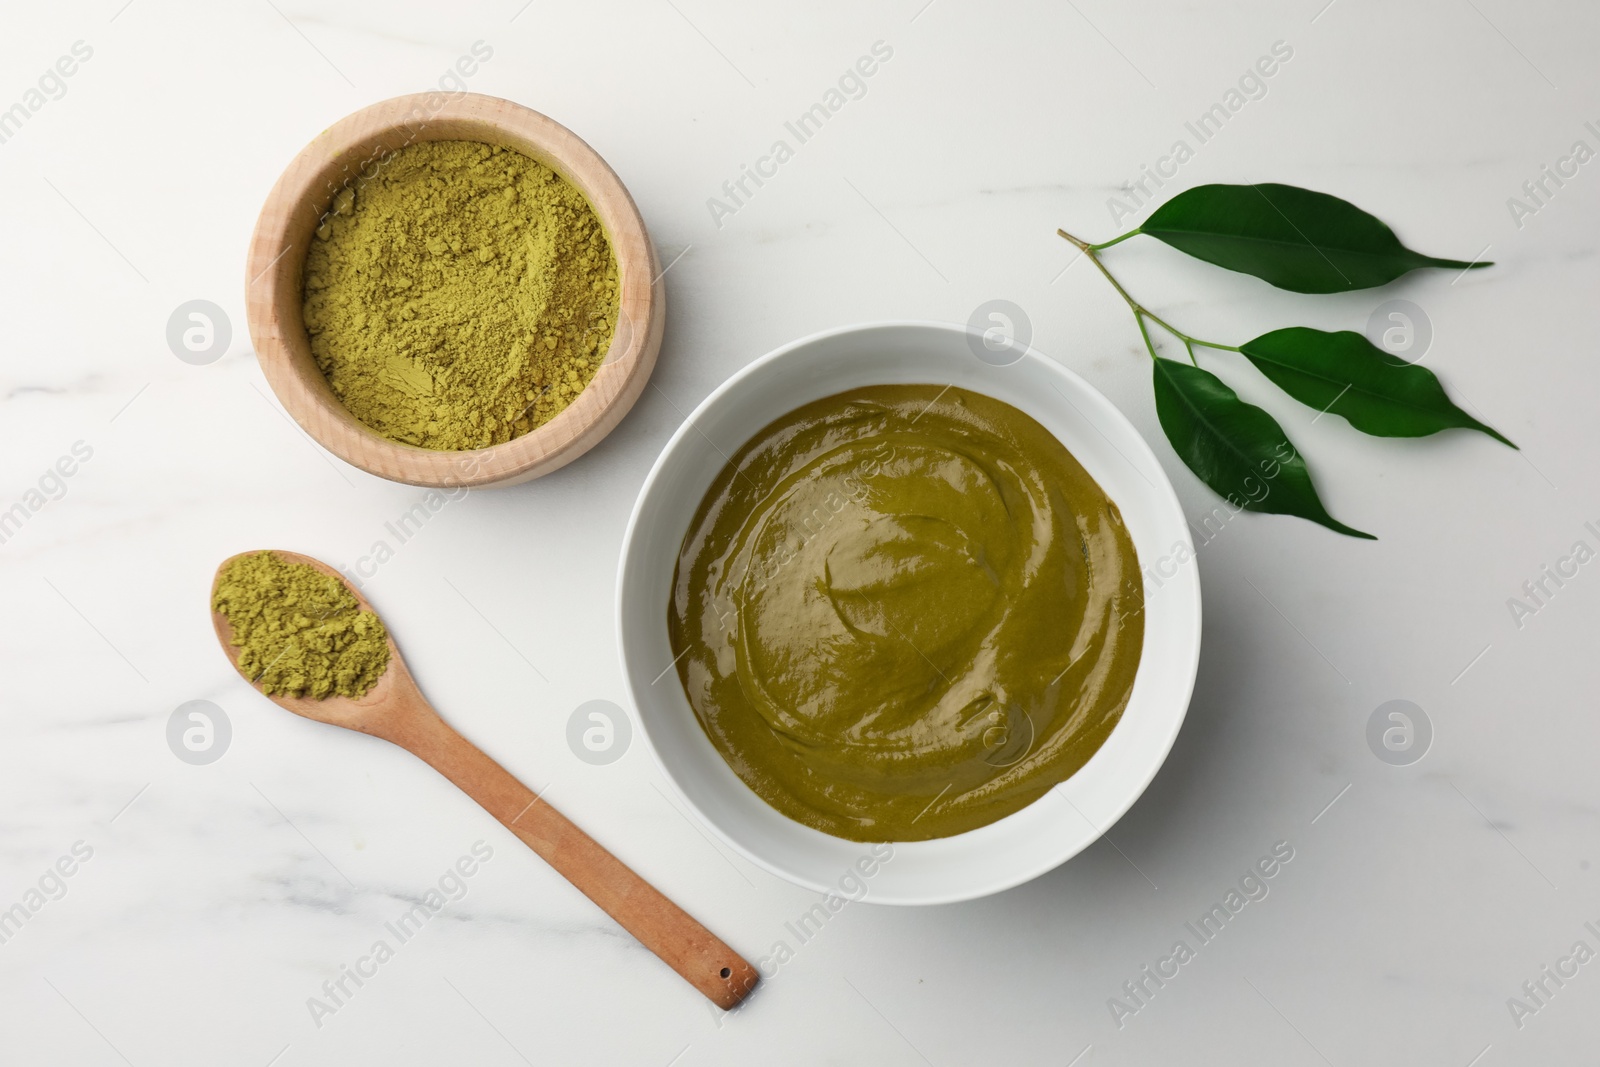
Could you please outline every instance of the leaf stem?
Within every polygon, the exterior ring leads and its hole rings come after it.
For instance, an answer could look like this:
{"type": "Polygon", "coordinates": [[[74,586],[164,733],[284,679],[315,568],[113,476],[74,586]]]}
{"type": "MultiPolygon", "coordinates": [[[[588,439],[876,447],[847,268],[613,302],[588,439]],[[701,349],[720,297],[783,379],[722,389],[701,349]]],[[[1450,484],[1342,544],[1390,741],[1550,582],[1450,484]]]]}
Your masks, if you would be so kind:
{"type": "Polygon", "coordinates": [[[1136,311],[1135,318],[1145,344],[1153,359],[1160,359],[1145,323],[1143,314],[1136,311]]]}
{"type": "Polygon", "coordinates": [[[1195,356],[1195,345],[1218,350],[1238,352],[1240,347],[1212,342],[1193,337],[1177,329],[1165,320],[1136,301],[1109,271],[1099,257],[1098,251],[1116,244],[1140,232],[1135,230],[1101,244],[1090,244],[1058,228],[1057,233],[1076,247],[1090,260],[1124,300],[1133,312],[1148,349],[1154,358],[1159,358],[1144,322],[1146,317],[1184,344],[1191,362],[1198,366],[1195,356]]]}
{"type": "Polygon", "coordinates": [[[1108,248],[1139,234],[1141,230],[1137,228],[1113,239],[1102,243],[1093,245],[1089,247],[1096,251],[1102,250],[1108,248]]]}

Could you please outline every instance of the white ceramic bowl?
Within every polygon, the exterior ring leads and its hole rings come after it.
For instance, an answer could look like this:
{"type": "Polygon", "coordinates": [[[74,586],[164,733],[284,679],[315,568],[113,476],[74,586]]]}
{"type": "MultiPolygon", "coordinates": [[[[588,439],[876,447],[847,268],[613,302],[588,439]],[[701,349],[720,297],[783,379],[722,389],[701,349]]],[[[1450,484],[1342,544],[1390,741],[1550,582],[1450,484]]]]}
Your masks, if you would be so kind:
{"type": "Polygon", "coordinates": [[[1169,481],[1145,442],[1113,404],[1075,374],[1032,349],[1014,347],[995,353],[976,334],[961,326],[918,322],[892,322],[826,331],[787,345],[747,365],[708,396],[671,438],[644,482],[624,539],[618,585],[618,628],[624,671],[648,745],[667,778],[710,830],[750,861],[801,886],[879,903],[930,904],[968,899],[1010,888],[1055,867],[1090,845],[1134,803],[1162,764],[1185,716],[1197,667],[1201,628],[1200,586],[1189,530],[1169,481]],[[950,384],[1002,400],[1029,414],[1057,436],[1116,503],[1130,532],[1144,572],[1146,607],[1144,646],[1129,705],[1105,744],[1076,774],[1030,806],[977,830],[942,839],[893,845],[892,859],[881,861],[867,844],[836,838],[790,820],[747,788],[713,747],[696,719],[673,669],[666,622],[674,567],[685,532],[706,490],[731,455],[767,423],[801,405],[858,386],[911,383],[950,384]]]}

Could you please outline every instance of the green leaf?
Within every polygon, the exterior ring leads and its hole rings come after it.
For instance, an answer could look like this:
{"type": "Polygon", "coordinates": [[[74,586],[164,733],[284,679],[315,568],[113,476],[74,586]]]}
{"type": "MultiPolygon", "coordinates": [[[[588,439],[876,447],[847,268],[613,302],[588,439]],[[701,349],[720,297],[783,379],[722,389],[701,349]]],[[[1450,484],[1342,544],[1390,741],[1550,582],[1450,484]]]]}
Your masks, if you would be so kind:
{"type": "Polygon", "coordinates": [[[1157,414],[1165,434],[1184,463],[1211,488],[1235,506],[1259,512],[1300,516],[1352,537],[1375,539],[1372,535],[1352,528],[1331,517],[1318,497],[1306,465],[1277,422],[1264,410],[1241,400],[1225,383],[1209,372],[1184,363],[1156,357],[1153,375],[1157,414]]]}
{"type": "Polygon", "coordinates": [[[1248,185],[1209,184],[1186,190],[1162,205],[1138,230],[1193,256],[1228,269],[1254,275],[1280,288],[1303,293],[1335,293],[1380,286],[1420,266],[1463,269],[1492,265],[1434,258],[1404,248],[1388,225],[1351,204],[1331,195],[1275,183],[1248,185]]]}
{"type": "Polygon", "coordinates": [[[1272,381],[1300,403],[1344,417],[1355,428],[1367,434],[1389,437],[1422,437],[1450,428],[1476,429],[1514,448],[1512,441],[1453,404],[1433,372],[1399,358],[1371,344],[1362,334],[1352,331],[1326,332],[1304,327],[1293,327],[1270,332],[1243,344],[1239,350],[1272,381]]]}

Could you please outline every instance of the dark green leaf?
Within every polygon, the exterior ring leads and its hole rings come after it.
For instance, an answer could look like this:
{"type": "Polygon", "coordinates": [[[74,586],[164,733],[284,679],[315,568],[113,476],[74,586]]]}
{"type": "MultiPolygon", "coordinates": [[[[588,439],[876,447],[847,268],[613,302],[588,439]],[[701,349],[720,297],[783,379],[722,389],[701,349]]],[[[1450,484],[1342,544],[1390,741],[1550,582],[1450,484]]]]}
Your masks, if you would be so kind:
{"type": "Polygon", "coordinates": [[[1305,293],[1343,292],[1380,286],[1418,267],[1466,268],[1491,265],[1434,258],[1404,248],[1388,225],[1351,204],[1331,195],[1280,184],[1248,185],[1209,184],[1184,191],[1159,207],[1139,230],[1193,256],[1228,269],[1254,275],[1282,289],[1305,293]]]}
{"type": "Polygon", "coordinates": [[[1390,437],[1422,437],[1449,428],[1476,429],[1514,448],[1514,443],[1454,405],[1433,373],[1373,346],[1362,334],[1351,331],[1326,332],[1304,327],[1293,327],[1270,332],[1241,345],[1241,352],[1272,381],[1302,404],[1344,417],[1355,428],[1367,434],[1390,437]]]}
{"type": "Polygon", "coordinates": [[[1347,526],[1329,515],[1316,493],[1306,465],[1277,422],[1264,409],[1245,403],[1216,375],[1184,363],[1156,357],[1154,364],[1154,391],[1159,422],[1178,455],[1199,478],[1235,506],[1258,512],[1297,515],[1353,537],[1376,539],[1371,535],[1347,526]]]}

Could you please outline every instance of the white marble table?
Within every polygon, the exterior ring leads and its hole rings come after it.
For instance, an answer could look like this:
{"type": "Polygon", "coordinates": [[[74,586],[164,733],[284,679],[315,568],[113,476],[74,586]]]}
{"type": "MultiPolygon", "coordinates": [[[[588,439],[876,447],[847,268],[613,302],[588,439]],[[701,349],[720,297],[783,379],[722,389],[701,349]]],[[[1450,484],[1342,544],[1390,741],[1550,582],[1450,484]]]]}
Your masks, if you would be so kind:
{"type": "Polygon", "coordinates": [[[1594,1062],[1600,964],[1572,958],[1575,942],[1600,951],[1597,797],[1600,564],[1586,563],[1518,619],[1507,602],[1600,529],[1596,356],[1600,164],[1588,164],[1532,202],[1522,190],[1581,141],[1600,149],[1599,14],[1574,0],[1190,5],[901,3],[759,6],[710,0],[400,4],[99,2],[16,6],[0,36],[0,110],[18,102],[0,150],[5,348],[0,414],[0,512],[24,504],[1,545],[0,909],[23,905],[0,949],[0,1062],[8,1064],[980,1064],[1558,1064],[1594,1062]],[[1412,442],[1375,441],[1284,399],[1232,355],[1207,357],[1248,398],[1271,405],[1311,460],[1331,509],[1382,539],[1357,543],[1295,519],[1242,516],[1199,550],[1206,600],[1203,660],[1189,720],[1156,783],[1108,837],[1056,872],[990,900],[916,910],[853,904],[804,945],[786,927],[818,899],[737,859],[688,819],[640,743],[606,766],[582,762],[566,744],[568,716],[587,700],[625,701],[613,634],[613,575],[626,515],[654,454],[692,406],[733,370],[783,342],[827,326],[891,317],[963,321],[987,299],[1024,308],[1035,344],[1103,389],[1151,439],[1197,523],[1215,503],[1160,437],[1146,360],[1125,307],[1053,232],[1120,233],[1107,201],[1183,139],[1195,149],[1163,192],[1206,181],[1282,181],[1336,192],[1376,212],[1426,252],[1497,261],[1491,271],[1416,274],[1383,290],[1321,299],[1281,293],[1143,241],[1119,247],[1115,261],[1137,293],[1202,336],[1241,339],[1281,324],[1358,329],[1385,299],[1412,300],[1432,322],[1431,365],[1457,397],[1523,446],[1519,454],[1469,432],[1412,442]],[[279,545],[352,566],[420,496],[333,461],[289,422],[263,382],[243,326],[242,261],[256,211],[282,166],[314,133],[364,103],[434,85],[479,40],[493,50],[466,83],[549,112],[597,146],[630,186],[670,269],[667,337],[653,387],[617,431],[582,461],[530,486],[471,494],[439,511],[368,582],[425,688],[454,724],[754,959],[786,941],[794,954],[740,1013],[718,1014],[469,802],[401,751],[289,717],[247,690],[214,647],[204,603],[214,563],[236,550],[279,545]],[[709,206],[876,42],[893,52],[858,93],[730,212],[709,206]],[[1377,759],[1365,733],[1375,708],[1397,698],[1421,707],[1434,733],[1425,757],[1402,767],[1377,759]],[[233,326],[225,356],[204,366],[178,360],[165,339],[169,316],[191,299],[219,304],[233,326]],[[166,741],[173,710],[194,699],[222,707],[232,731],[222,759],[191,766],[166,741]],[[1294,856],[1210,942],[1188,931],[1276,843],[1294,856]],[[1278,41],[1293,53],[1203,145],[1187,129],[1278,41]],[[403,943],[388,929],[478,843],[493,856],[403,943]],[[1183,938],[1194,955],[1158,988],[1146,975],[1183,938]]]}

